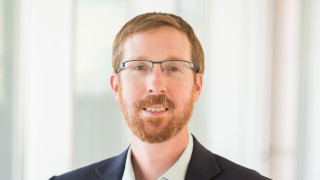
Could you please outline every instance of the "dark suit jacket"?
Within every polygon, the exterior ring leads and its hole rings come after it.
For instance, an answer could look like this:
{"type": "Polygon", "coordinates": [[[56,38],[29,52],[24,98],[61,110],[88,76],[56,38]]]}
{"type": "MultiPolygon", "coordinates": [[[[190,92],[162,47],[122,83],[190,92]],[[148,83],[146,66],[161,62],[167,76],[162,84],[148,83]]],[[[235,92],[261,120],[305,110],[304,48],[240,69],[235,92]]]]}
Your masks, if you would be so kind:
{"type": "MultiPolygon", "coordinates": [[[[191,159],[189,163],[186,175],[186,180],[267,180],[268,178],[262,176],[255,171],[246,168],[232,162],[222,157],[212,153],[205,148],[193,137],[194,141],[194,145],[191,159]]],[[[127,153],[128,149],[121,154],[115,157],[110,158],[85,167],[78,169],[62,175],[50,178],[50,180],[121,180],[124,171],[126,158],[127,153]]]]}

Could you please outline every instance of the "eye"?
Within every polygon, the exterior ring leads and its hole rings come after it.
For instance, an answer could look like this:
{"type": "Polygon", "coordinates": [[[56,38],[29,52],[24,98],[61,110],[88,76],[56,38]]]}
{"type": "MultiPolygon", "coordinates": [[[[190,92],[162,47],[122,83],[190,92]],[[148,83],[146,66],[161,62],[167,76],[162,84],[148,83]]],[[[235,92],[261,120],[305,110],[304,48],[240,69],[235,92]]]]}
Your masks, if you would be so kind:
{"type": "Polygon", "coordinates": [[[167,67],[165,70],[169,72],[180,72],[181,70],[181,68],[177,66],[169,66],[171,67],[167,67]]]}
{"type": "Polygon", "coordinates": [[[144,71],[148,70],[148,67],[144,65],[136,65],[138,66],[134,66],[133,70],[142,71],[144,71]]]}
{"type": "Polygon", "coordinates": [[[176,72],[180,70],[178,69],[180,68],[176,67],[173,66],[169,68],[169,71],[176,72]]]}

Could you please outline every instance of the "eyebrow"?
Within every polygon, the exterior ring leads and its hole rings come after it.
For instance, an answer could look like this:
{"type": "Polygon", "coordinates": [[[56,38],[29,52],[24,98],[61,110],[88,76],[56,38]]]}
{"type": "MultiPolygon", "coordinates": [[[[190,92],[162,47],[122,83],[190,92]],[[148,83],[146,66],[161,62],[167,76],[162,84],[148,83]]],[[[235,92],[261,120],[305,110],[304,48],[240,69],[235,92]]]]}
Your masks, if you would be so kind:
{"type": "Polygon", "coordinates": [[[131,58],[129,59],[131,60],[147,60],[149,59],[143,56],[137,56],[139,57],[131,58]]]}

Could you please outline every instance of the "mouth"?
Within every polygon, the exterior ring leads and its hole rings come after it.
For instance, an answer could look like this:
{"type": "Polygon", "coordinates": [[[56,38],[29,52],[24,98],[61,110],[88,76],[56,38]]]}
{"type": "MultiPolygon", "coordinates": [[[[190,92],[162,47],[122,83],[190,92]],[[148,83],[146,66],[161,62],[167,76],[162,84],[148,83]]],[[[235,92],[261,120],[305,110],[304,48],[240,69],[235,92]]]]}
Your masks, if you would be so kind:
{"type": "Polygon", "coordinates": [[[151,112],[163,112],[169,110],[168,108],[162,107],[150,107],[146,108],[143,108],[143,110],[151,112]]]}

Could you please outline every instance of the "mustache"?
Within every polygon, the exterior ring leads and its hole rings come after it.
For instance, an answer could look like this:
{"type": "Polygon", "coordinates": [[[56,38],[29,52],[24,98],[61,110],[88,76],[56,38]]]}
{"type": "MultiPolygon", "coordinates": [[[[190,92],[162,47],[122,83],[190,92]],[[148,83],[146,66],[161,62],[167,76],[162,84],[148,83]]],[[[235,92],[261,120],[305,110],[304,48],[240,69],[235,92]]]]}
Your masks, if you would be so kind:
{"type": "Polygon", "coordinates": [[[137,110],[139,110],[148,106],[156,105],[160,105],[158,104],[168,107],[166,108],[174,109],[175,107],[175,105],[173,101],[169,99],[166,95],[151,95],[149,96],[148,96],[143,99],[138,101],[135,106],[137,110]]]}

